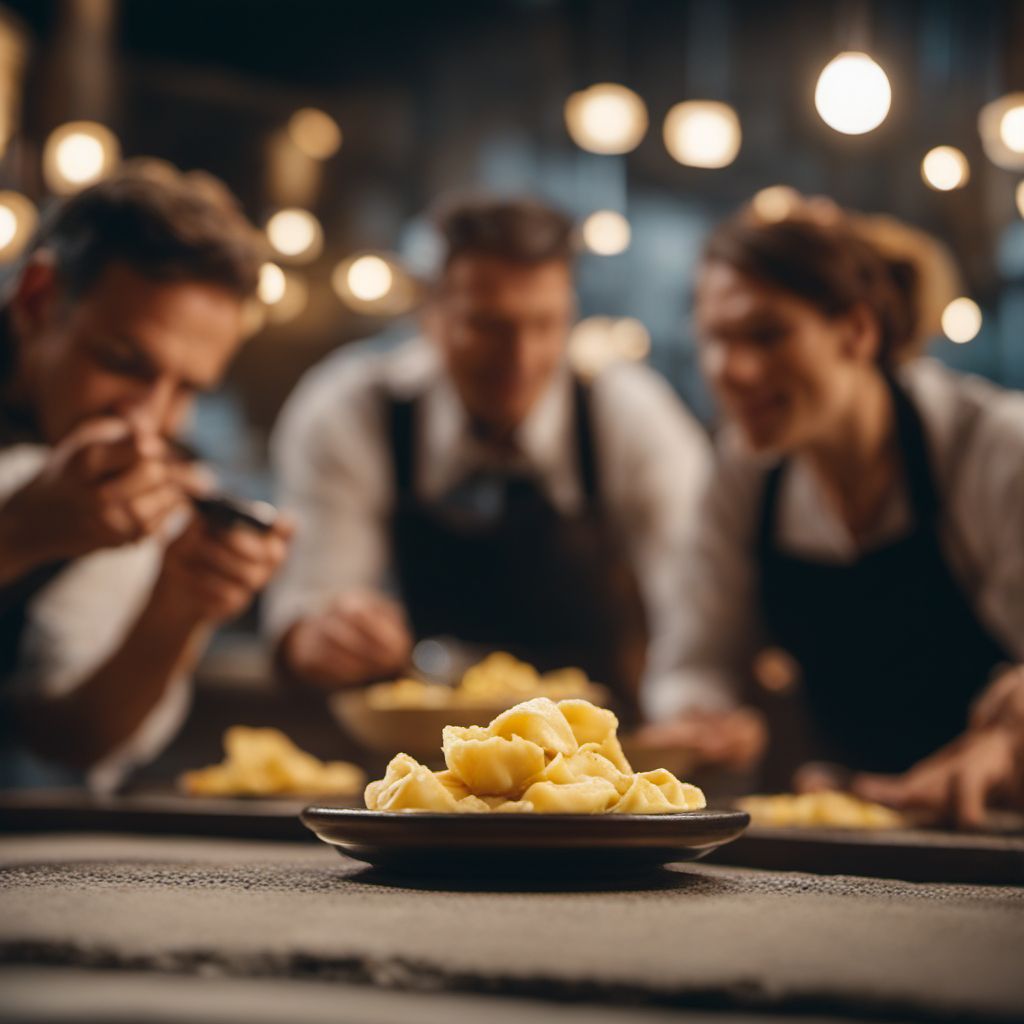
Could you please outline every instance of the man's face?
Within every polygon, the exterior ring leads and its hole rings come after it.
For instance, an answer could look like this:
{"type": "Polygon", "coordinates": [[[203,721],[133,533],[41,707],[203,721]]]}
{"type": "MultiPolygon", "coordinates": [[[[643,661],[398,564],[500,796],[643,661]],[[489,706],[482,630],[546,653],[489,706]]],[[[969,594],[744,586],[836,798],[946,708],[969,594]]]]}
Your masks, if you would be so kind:
{"type": "Polygon", "coordinates": [[[465,255],[455,259],[445,273],[441,291],[431,311],[429,329],[444,353],[449,373],[465,407],[474,420],[496,434],[507,434],[519,426],[537,401],[563,359],[575,309],[571,268],[559,259],[527,267],[492,256],[465,255]]]}
{"type": "Polygon", "coordinates": [[[123,262],[108,266],[85,295],[70,301],[64,298],[49,267],[30,268],[14,300],[22,378],[27,398],[46,441],[56,443],[82,421],[99,416],[123,417],[145,431],[171,437],[178,430],[196,392],[216,386],[243,337],[244,303],[236,295],[221,286],[195,281],[156,282],[148,279],[123,262]]]}
{"type": "Polygon", "coordinates": [[[712,263],[704,267],[697,282],[695,319],[703,369],[721,405],[753,450],[782,453],[809,446],[822,438],[854,399],[860,370],[874,361],[869,347],[849,343],[854,329],[846,318],[829,319],[804,300],[744,276],[724,263],[712,263]]]}

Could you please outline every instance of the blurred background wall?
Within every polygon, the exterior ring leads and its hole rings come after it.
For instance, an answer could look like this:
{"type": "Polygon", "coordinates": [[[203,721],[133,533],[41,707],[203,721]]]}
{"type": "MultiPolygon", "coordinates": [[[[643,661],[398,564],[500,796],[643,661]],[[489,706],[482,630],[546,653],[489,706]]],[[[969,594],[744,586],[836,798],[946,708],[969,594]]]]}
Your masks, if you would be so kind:
{"type": "MultiPolygon", "coordinates": [[[[980,331],[970,304],[932,351],[946,361],[1019,387],[1024,381],[1024,4],[994,0],[880,0],[874,3],[815,0],[369,0],[4,0],[0,12],[0,260],[12,267],[34,209],[83,184],[121,158],[147,156],[210,171],[225,180],[281,250],[263,280],[264,318],[220,395],[202,404],[195,429],[241,490],[266,490],[262,466],[266,434],[284,397],[303,370],[329,350],[363,337],[409,333],[416,291],[410,276],[430,271],[433,239],[424,212],[438,197],[465,188],[542,194],[587,222],[579,282],[582,325],[576,355],[592,364],[614,355],[651,360],[705,421],[714,415],[698,377],[688,316],[693,265],[708,225],[759,192],[766,207],[785,207],[787,186],[857,208],[897,215],[942,239],[960,264],[962,293],[981,309],[980,331]],[[824,66],[845,50],[866,51],[887,75],[892,101],[879,126],[859,135],[835,130],[815,107],[815,88],[824,66]],[[933,158],[930,186],[921,161],[938,146],[957,148],[933,158]],[[600,82],[631,89],[578,95],[600,82]],[[690,100],[729,104],[675,111],[690,100]]],[[[863,102],[869,106],[878,84],[867,74],[863,102]]]]}

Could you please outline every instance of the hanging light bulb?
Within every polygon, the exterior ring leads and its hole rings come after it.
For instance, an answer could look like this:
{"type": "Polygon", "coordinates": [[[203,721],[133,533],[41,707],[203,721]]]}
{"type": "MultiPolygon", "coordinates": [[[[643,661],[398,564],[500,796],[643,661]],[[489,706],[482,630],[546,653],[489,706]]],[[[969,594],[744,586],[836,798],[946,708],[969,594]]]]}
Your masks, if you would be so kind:
{"type": "Polygon", "coordinates": [[[96,122],[78,121],[65,124],[52,131],[45,144],[43,154],[43,174],[49,189],[63,196],[76,192],[98,181],[110,173],[120,159],[120,145],[115,135],[105,126],[96,122]]]}
{"type": "Polygon", "coordinates": [[[0,262],[8,262],[18,257],[35,229],[38,218],[36,208],[30,200],[20,193],[11,191],[1,191],[0,196],[0,262]]]}
{"type": "Polygon", "coordinates": [[[616,255],[626,250],[630,244],[631,232],[629,221],[621,214],[612,210],[599,210],[587,217],[582,226],[581,231],[584,243],[589,250],[599,255],[616,255]]]}
{"type": "Polygon", "coordinates": [[[960,150],[951,146],[940,146],[934,148],[927,153],[922,162],[921,171],[925,183],[937,191],[951,191],[962,187],[967,183],[969,176],[969,165],[966,155],[960,150]]]}
{"type": "Polygon", "coordinates": [[[825,123],[841,133],[854,135],[867,133],[877,127],[885,120],[891,106],[891,86],[884,71],[867,53],[848,51],[838,55],[824,67],[818,79],[815,91],[815,107],[825,123]]]}
{"type": "Polygon", "coordinates": [[[295,146],[312,159],[326,160],[338,151],[342,143],[342,134],[337,122],[324,111],[314,108],[302,108],[294,113],[288,123],[288,133],[295,146]]]}
{"type": "Polygon", "coordinates": [[[296,208],[289,208],[278,211],[267,222],[266,231],[269,242],[277,252],[297,262],[307,262],[317,257],[322,249],[323,239],[322,229],[316,217],[307,210],[296,208]]]}
{"type": "Polygon", "coordinates": [[[942,313],[941,322],[943,333],[953,342],[959,344],[965,344],[971,341],[980,331],[982,324],[982,314],[978,305],[968,297],[958,297],[950,302],[942,313]]]}
{"type": "Polygon", "coordinates": [[[1006,94],[983,106],[978,116],[978,129],[986,156],[999,167],[1011,171],[1024,170],[1024,91],[1006,94]]]}
{"type": "Polygon", "coordinates": [[[726,167],[734,161],[740,149],[742,136],[739,119],[734,109],[727,104],[715,101],[698,100],[679,103],[671,108],[664,122],[663,137],[670,155],[680,163],[689,166],[711,169],[726,167]]]}
{"type": "Polygon", "coordinates": [[[393,316],[403,314],[413,307],[420,297],[415,280],[400,264],[396,257],[382,253],[363,253],[349,257],[335,266],[331,276],[331,283],[337,295],[348,308],[358,313],[375,316],[393,316]]]}
{"type": "Polygon", "coordinates": [[[788,218],[799,206],[801,202],[801,197],[798,191],[789,186],[781,185],[775,185],[762,189],[755,194],[751,202],[754,211],[760,219],[766,223],[778,223],[788,218]]]}
{"type": "Polygon", "coordinates": [[[640,143],[648,127],[648,114],[644,102],[636,93],[624,86],[613,83],[601,83],[570,95],[565,105],[564,116],[569,134],[580,147],[590,152],[601,154],[622,154],[632,151],[640,143]]]}
{"type": "Polygon", "coordinates": [[[277,264],[266,262],[260,268],[258,287],[258,296],[265,305],[272,305],[280,301],[284,295],[286,288],[286,280],[284,272],[277,264]]]}

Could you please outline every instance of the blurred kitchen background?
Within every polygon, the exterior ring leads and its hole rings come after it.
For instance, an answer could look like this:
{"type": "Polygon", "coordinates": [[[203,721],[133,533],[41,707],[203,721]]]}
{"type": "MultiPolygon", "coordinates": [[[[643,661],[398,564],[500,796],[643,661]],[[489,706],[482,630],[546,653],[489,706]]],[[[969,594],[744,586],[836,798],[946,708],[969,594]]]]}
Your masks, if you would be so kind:
{"type": "MultiPolygon", "coordinates": [[[[962,295],[947,309],[933,355],[1011,386],[1024,386],[1024,3],[1007,0],[776,0],[178,0],[3,0],[0,4],[0,274],[12,265],[45,204],[91,182],[121,159],[147,157],[210,171],[232,187],[277,253],[263,274],[253,336],[221,392],[203,401],[194,425],[196,439],[233,489],[256,497],[268,493],[264,445],[276,412],[302,371],[330,350],[363,338],[397,339],[414,331],[419,278],[429,274],[436,248],[425,211],[448,192],[466,189],[543,195],[580,219],[584,249],[578,269],[581,321],[573,340],[573,357],[586,370],[614,358],[647,359],[663,373],[709,426],[714,413],[699,379],[688,318],[691,271],[709,225],[752,196],[765,212],[784,214],[791,190],[830,196],[842,205],[897,216],[942,239],[959,265],[962,295]],[[857,104],[848,109],[836,97],[836,81],[846,74],[856,83],[857,104]]],[[[269,675],[250,619],[215,647],[206,669],[208,689],[252,686],[269,675]]]]}

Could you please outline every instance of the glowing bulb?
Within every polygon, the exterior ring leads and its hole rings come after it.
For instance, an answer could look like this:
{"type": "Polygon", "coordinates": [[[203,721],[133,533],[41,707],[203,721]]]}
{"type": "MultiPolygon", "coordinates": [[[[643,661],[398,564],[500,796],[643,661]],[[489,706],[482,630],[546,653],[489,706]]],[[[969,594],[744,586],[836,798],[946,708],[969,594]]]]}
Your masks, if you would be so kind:
{"type": "Polygon", "coordinates": [[[1010,108],[1002,115],[999,128],[1000,137],[1005,146],[1014,153],[1024,154],[1024,105],[1018,105],[1010,108]]]}
{"type": "Polygon", "coordinates": [[[267,262],[261,265],[258,286],[258,294],[261,301],[267,305],[273,305],[281,301],[284,296],[286,288],[286,280],[283,270],[274,263],[267,262]]]}
{"type": "Polygon", "coordinates": [[[969,178],[969,164],[963,152],[952,146],[940,146],[928,151],[922,162],[921,171],[924,181],[932,188],[939,191],[950,191],[964,186],[969,178]]]}
{"type": "Polygon", "coordinates": [[[765,188],[757,192],[751,201],[751,205],[759,218],[766,223],[778,223],[788,218],[798,207],[801,201],[800,194],[793,188],[783,185],[777,185],[765,188]]]}
{"type": "Polygon", "coordinates": [[[0,252],[6,249],[16,236],[18,227],[18,222],[16,214],[7,206],[0,206],[0,252]]]}
{"type": "Polygon", "coordinates": [[[819,114],[828,125],[841,133],[854,135],[869,132],[882,123],[889,112],[891,101],[891,86],[884,71],[868,54],[857,52],[843,52],[827,64],[820,74],[815,91],[815,105],[819,114]]]}
{"type": "Polygon", "coordinates": [[[628,248],[631,237],[631,230],[629,222],[622,214],[611,210],[600,210],[587,217],[582,226],[583,243],[593,252],[600,255],[616,255],[628,248]]]}
{"type": "Polygon", "coordinates": [[[267,236],[272,246],[280,253],[295,260],[307,261],[317,257],[322,247],[322,230],[316,218],[306,210],[293,208],[277,211],[266,224],[267,236]]]}
{"type": "Polygon", "coordinates": [[[950,302],[942,313],[941,324],[944,333],[953,343],[964,344],[971,341],[980,331],[982,323],[982,314],[980,309],[974,301],[966,297],[959,297],[950,302]]]}
{"type": "Polygon", "coordinates": [[[579,321],[571,331],[569,341],[569,358],[574,368],[584,376],[593,377],[615,362],[626,360],[633,361],[643,360],[649,354],[651,341],[649,332],[642,322],[634,318],[615,319],[605,316],[592,316],[579,321]]]}
{"type": "Polygon", "coordinates": [[[0,193],[0,261],[5,262],[18,257],[35,228],[37,220],[37,212],[32,202],[18,192],[4,191],[0,193]]]}
{"type": "Polygon", "coordinates": [[[713,101],[688,101],[675,105],[666,116],[663,131],[664,141],[670,154],[681,164],[704,168],[722,168],[732,163],[739,151],[741,143],[741,129],[737,113],[727,104],[713,101]]]}
{"type": "Polygon", "coordinates": [[[117,139],[109,129],[99,123],[82,121],[67,123],[54,130],[44,146],[43,169],[47,184],[55,193],[70,194],[98,181],[111,171],[119,159],[120,149],[117,139]]]}
{"type": "Polygon", "coordinates": [[[1018,209],[1022,218],[1024,218],[1024,180],[1017,184],[1016,193],[1016,201],[1018,209]]]}
{"type": "Polygon", "coordinates": [[[394,275],[388,263],[378,256],[366,255],[355,259],[347,269],[346,280],[348,289],[355,298],[364,302],[374,302],[386,296],[392,287],[394,275]]]}
{"type": "Polygon", "coordinates": [[[641,320],[627,317],[619,319],[612,324],[609,333],[612,348],[620,358],[632,361],[640,361],[646,358],[650,351],[651,343],[650,333],[641,320]]]}
{"type": "Polygon", "coordinates": [[[295,146],[309,157],[319,160],[327,159],[336,153],[342,144],[342,132],[335,120],[323,111],[315,108],[303,108],[294,113],[288,122],[288,132],[295,146]]]}
{"type": "Polygon", "coordinates": [[[629,88],[613,83],[601,83],[571,95],[566,102],[564,110],[566,125],[570,135],[581,148],[598,154],[623,154],[635,149],[642,139],[648,127],[648,114],[643,100],[629,88]]]}

